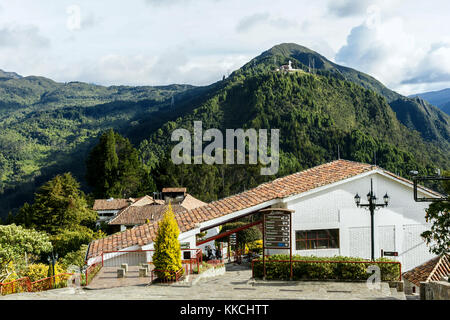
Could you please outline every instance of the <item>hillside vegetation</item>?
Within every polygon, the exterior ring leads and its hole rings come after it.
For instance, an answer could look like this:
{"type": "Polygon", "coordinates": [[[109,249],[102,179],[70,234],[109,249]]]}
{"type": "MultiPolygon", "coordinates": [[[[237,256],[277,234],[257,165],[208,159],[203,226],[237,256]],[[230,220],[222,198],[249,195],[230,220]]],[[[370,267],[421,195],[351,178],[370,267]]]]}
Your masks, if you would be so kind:
{"type": "Polygon", "coordinates": [[[80,181],[83,190],[90,192],[86,183],[86,161],[88,153],[97,142],[100,133],[112,128],[130,140],[138,149],[141,160],[150,172],[159,189],[164,186],[184,186],[197,198],[208,201],[241,191],[273,178],[258,175],[258,165],[196,165],[174,166],[167,157],[174,143],[170,141],[171,133],[176,127],[192,130],[194,120],[202,120],[204,129],[217,128],[221,130],[239,128],[280,129],[280,169],[277,176],[288,174],[338,158],[338,147],[341,158],[377,164],[393,172],[407,177],[410,170],[433,174],[436,167],[444,169],[449,167],[450,123],[449,116],[422,100],[404,97],[389,89],[372,77],[353,69],[337,65],[311,50],[295,44],[281,44],[265,52],[234,72],[225,80],[203,87],[176,85],[155,87],[101,86],[77,82],[59,83],[40,77],[21,77],[12,73],[0,73],[0,216],[30,200],[35,189],[57,174],[69,171],[80,181]],[[289,61],[302,72],[281,73],[274,70],[289,61]]]}

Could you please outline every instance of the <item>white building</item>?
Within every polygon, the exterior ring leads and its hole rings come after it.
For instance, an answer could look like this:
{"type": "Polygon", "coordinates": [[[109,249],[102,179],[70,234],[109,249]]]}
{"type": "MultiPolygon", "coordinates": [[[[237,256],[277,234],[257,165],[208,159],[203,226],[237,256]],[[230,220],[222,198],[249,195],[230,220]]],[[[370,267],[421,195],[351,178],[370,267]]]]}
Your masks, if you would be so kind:
{"type": "MultiPolygon", "coordinates": [[[[181,232],[179,238],[180,242],[189,243],[191,248],[196,248],[196,234],[202,231],[214,229],[220,224],[255,213],[264,208],[275,207],[295,210],[292,214],[292,242],[293,254],[324,256],[349,256],[369,259],[371,254],[370,212],[356,206],[354,199],[355,194],[364,195],[370,191],[371,179],[375,194],[380,200],[386,192],[390,197],[389,206],[376,211],[374,221],[375,258],[380,258],[381,250],[398,252],[398,257],[392,257],[402,263],[402,271],[407,271],[434,257],[419,234],[430,228],[425,219],[425,210],[429,204],[414,201],[412,182],[376,166],[344,160],[337,160],[263,184],[257,187],[185,212],[176,216],[181,232]]],[[[157,227],[151,223],[91,242],[87,256],[91,261],[103,251],[120,250],[152,249],[157,227]]],[[[419,196],[440,197],[441,195],[429,189],[418,187],[419,196]]],[[[278,253],[282,250],[272,250],[278,253]]]]}

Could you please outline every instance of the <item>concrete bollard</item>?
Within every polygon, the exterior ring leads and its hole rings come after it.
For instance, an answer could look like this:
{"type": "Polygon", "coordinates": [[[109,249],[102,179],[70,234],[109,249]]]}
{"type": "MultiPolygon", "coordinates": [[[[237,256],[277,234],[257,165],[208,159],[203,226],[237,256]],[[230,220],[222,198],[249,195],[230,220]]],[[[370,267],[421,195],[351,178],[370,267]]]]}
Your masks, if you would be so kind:
{"type": "Polygon", "coordinates": [[[125,272],[128,272],[128,264],[124,263],[125,264],[121,264],[121,268],[125,270],[125,272]]]}
{"type": "Polygon", "coordinates": [[[126,273],[125,269],[123,268],[118,268],[117,271],[117,278],[124,278],[126,273]]]}
{"type": "Polygon", "coordinates": [[[148,273],[150,270],[150,265],[147,263],[143,263],[142,266],[142,268],[148,269],[147,270],[148,273]]]}
{"type": "Polygon", "coordinates": [[[139,268],[139,277],[147,277],[148,275],[148,269],[146,268],[139,268]]]}

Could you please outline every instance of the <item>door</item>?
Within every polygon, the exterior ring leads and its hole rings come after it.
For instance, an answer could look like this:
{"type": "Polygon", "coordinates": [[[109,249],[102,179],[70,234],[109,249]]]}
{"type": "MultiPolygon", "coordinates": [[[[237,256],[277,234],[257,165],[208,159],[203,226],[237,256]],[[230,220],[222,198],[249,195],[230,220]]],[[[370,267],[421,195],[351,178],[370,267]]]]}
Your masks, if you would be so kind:
{"type": "Polygon", "coordinates": [[[370,227],[353,227],[349,229],[349,237],[350,241],[349,242],[350,248],[349,252],[351,257],[357,257],[366,259],[370,259],[371,255],[371,246],[370,227]]]}

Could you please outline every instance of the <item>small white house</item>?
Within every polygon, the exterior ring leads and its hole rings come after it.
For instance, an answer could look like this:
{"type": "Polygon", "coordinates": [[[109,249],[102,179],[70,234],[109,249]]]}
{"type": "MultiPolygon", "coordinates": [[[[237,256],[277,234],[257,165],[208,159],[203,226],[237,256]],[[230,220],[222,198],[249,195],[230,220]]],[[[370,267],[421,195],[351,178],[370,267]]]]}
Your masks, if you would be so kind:
{"type": "MultiPolygon", "coordinates": [[[[270,207],[293,209],[291,236],[293,254],[303,255],[330,256],[338,255],[365,258],[371,258],[371,223],[369,211],[355,206],[355,194],[366,195],[370,190],[372,180],[375,195],[382,201],[382,197],[387,193],[390,199],[387,207],[376,210],[374,218],[374,236],[375,258],[380,258],[382,250],[398,252],[398,256],[392,258],[401,262],[403,271],[407,271],[434,257],[419,234],[430,228],[425,219],[425,210],[430,203],[415,202],[413,196],[413,183],[377,166],[344,160],[337,160],[272,181],[246,191],[176,215],[181,232],[179,238],[180,242],[189,243],[191,248],[196,248],[196,233],[216,228],[218,224],[249,215],[270,207]]],[[[93,258],[107,250],[122,250],[130,247],[151,248],[157,229],[157,225],[148,224],[102,239],[92,241],[86,257],[93,258]]],[[[418,187],[419,196],[440,197],[441,195],[429,189],[418,187]]],[[[282,253],[281,249],[268,253],[282,253]]],[[[362,197],[361,204],[366,200],[362,197]]]]}

